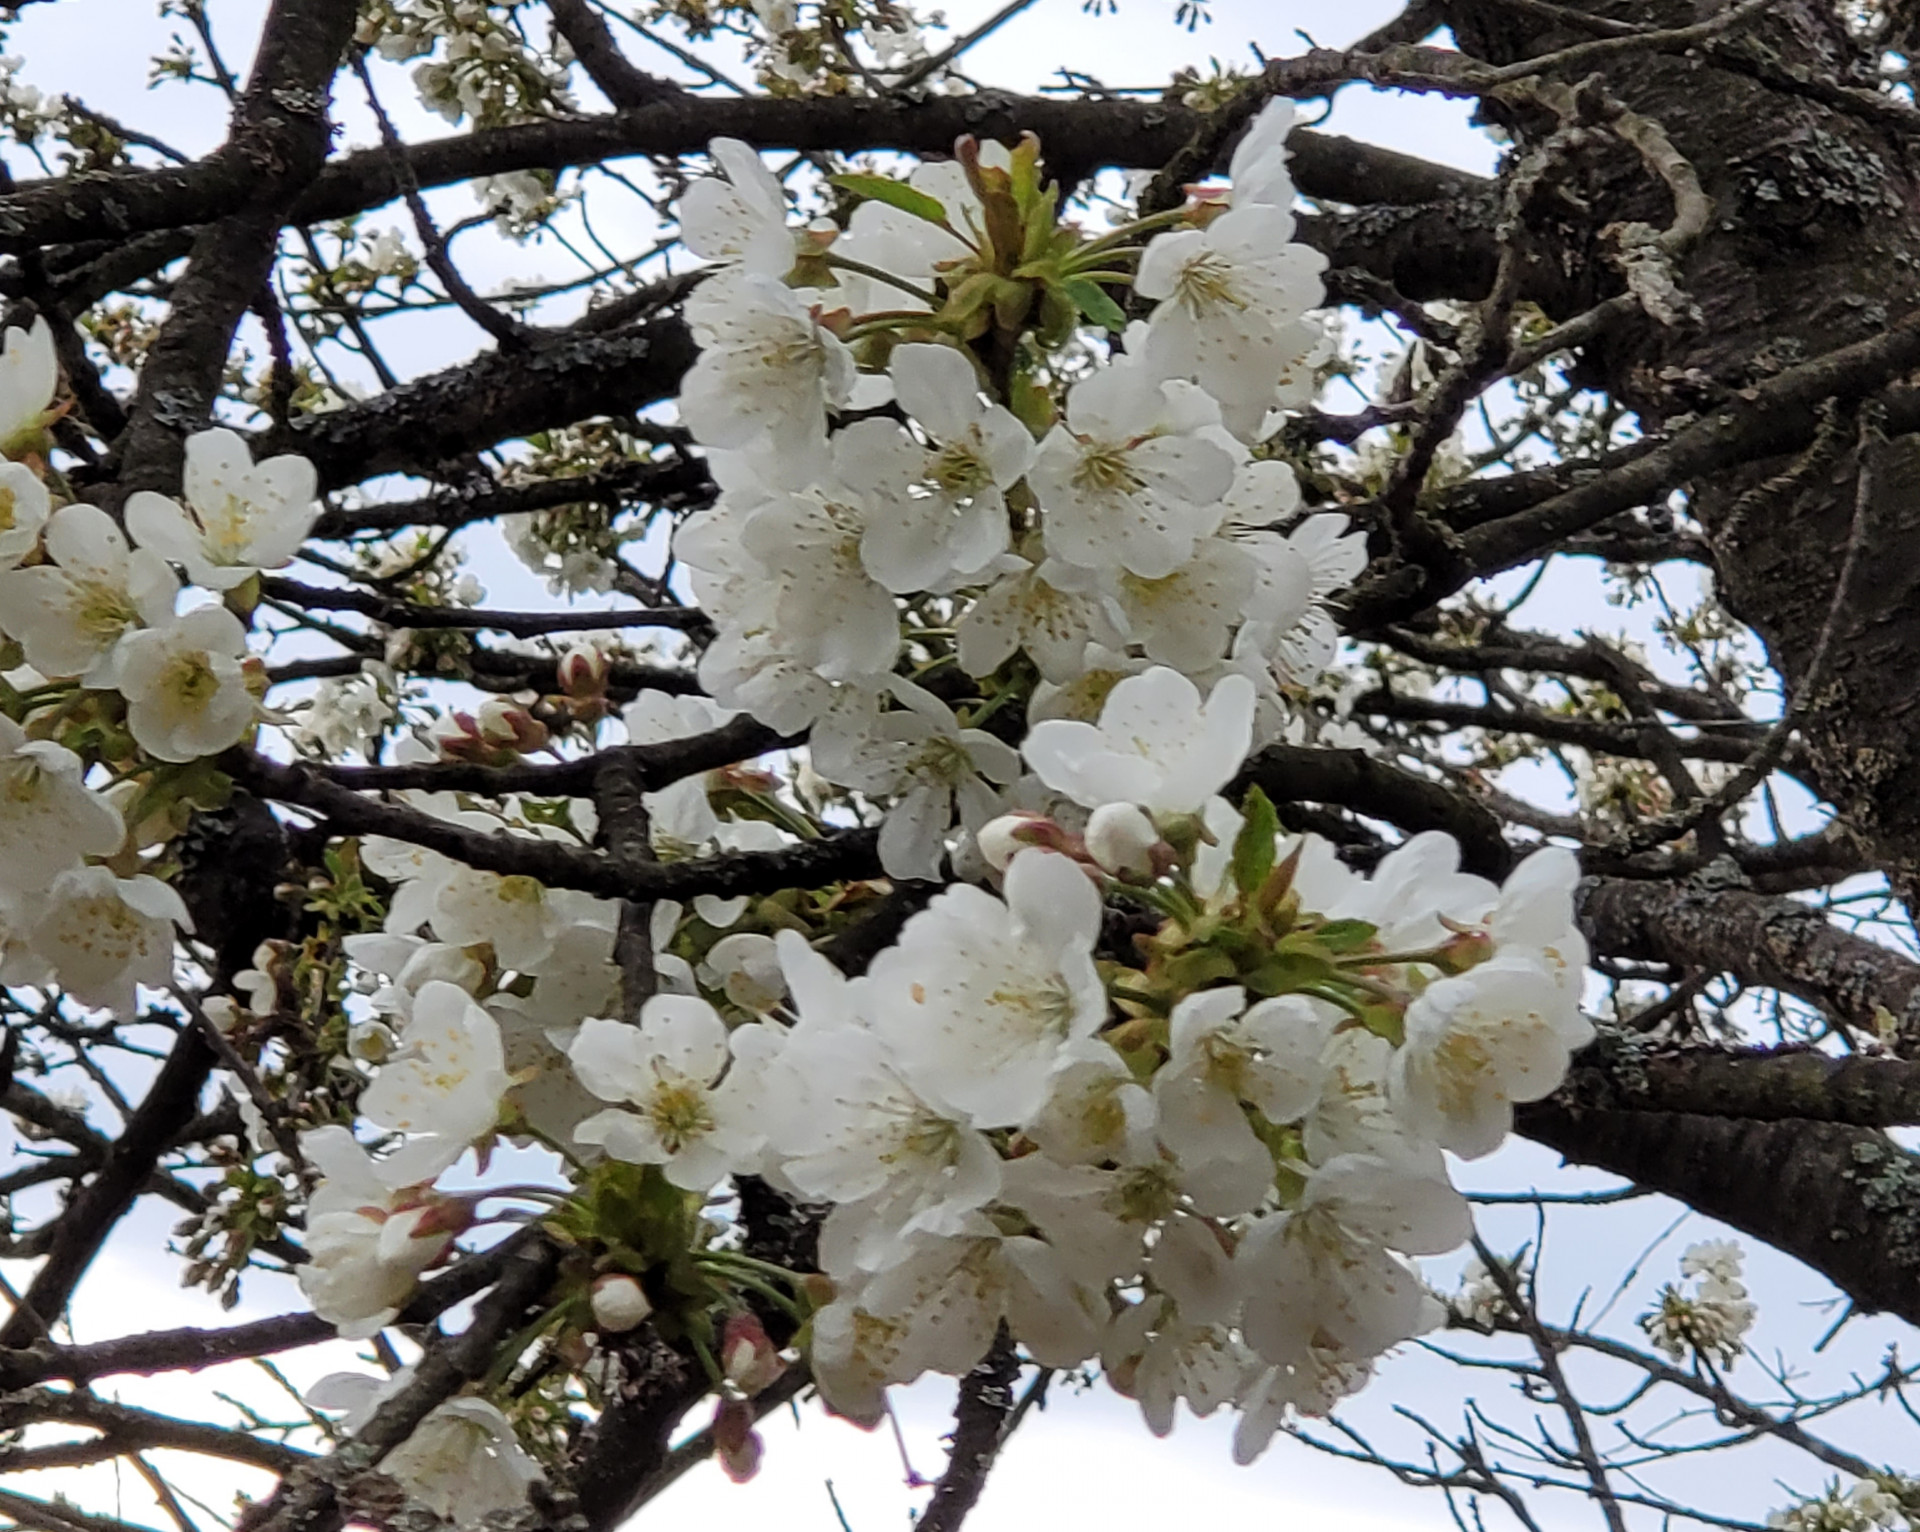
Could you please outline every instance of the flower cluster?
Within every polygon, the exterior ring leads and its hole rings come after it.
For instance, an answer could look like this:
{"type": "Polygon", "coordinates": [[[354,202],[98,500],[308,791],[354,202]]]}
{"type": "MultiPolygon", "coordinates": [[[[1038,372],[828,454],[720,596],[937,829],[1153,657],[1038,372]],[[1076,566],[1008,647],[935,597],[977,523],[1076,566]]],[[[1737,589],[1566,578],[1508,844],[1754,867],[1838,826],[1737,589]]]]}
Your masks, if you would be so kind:
{"type": "Polygon", "coordinates": [[[1745,1336],[1756,1318],[1757,1309],[1741,1279],[1744,1255],[1737,1241],[1719,1240],[1695,1244],[1682,1253],[1681,1276],[1698,1280],[1691,1294],[1674,1283],[1663,1288],[1658,1307],[1639,1320],[1653,1343],[1677,1363],[1695,1355],[1721,1368],[1731,1368],[1743,1353],[1745,1336]]]}
{"type": "MultiPolygon", "coordinates": [[[[1482,1156],[1504,1141],[1515,1104],[1546,1096],[1587,1037],[1570,853],[1544,849],[1500,884],[1462,872],[1444,835],[1417,835],[1362,873],[1323,839],[1284,833],[1261,776],[1262,746],[1309,736],[1294,706],[1333,662],[1328,599],[1364,562],[1362,540],[1335,514],[1304,514],[1299,485],[1268,446],[1279,414],[1307,399],[1322,352],[1320,259],[1293,239],[1285,102],[1256,119],[1232,160],[1232,185],[1097,236],[1061,220],[1035,145],[964,141],[907,178],[838,177],[854,206],[844,228],[795,225],[782,187],[743,144],[713,147],[722,175],[694,183],[679,206],[686,245],[714,265],[685,303],[700,353],[677,403],[721,490],[673,538],[678,569],[710,622],[694,697],[642,690],[623,710],[607,651],[581,644],[554,664],[553,691],[445,705],[411,731],[394,730],[408,672],[456,632],[389,634],[386,656],[277,717],[296,748],[326,761],[353,750],[431,783],[441,763],[509,767],[603,731],[642,747],[706,736],[743,714],[806,741],[791,780],[754,761],[634,787],[641,815],[606,799],[395,789],[385,801],[395,833],[329,851],[311,909],[354,910],[329,953],[275,951],[207,1006],[246,1044],[275,1037],[268,1020],[300,989],[320,1000],[327,1087],[274,1124],[245,1106],[257,1154],[300,1149],[267,1176],[275,1208],[304,1204],[302,1290],[343,1336],[367,1338],[400,1317],[421,1278],[490,1217],[537,1218],[568,1253],[541,1322],[556,1357],[647,1325],[709,1369],[721,1459],[752,1472],[754,1401],[799,1353],[833,1409],[874,1421],[889,1390],[927,1372],[967,1373],[1003,1330],[1048,1367],[1097,1363],[1159,1433],[1189,1409],[1238,1412],[1236,1455],[1257,1456],[1289,1411],[1323,1413],[1369,1378],[1379,1356],[1442,1319],[1414,1263],[1457,1247],[1471,1230],[1445,1155],[1482,1156]],[[828,956],[844,907],[885,892],[877,882],[639,906],[482,867],[450,853],[486,844],[488,868],[578,865],[639,822],[658,865],[727,853],[783,854],[848,827],[877,826],[877,860],[890,882],[946,882],[857,973],[828,956]],[[726,1214],[766,1188],[826,1210],[808,1270],[745,1250],[726,1214]],[[553,1184],[484,1190],[456,1166],[504,1140],[555,1155],[553,1184]]],[[[315,526],[315,470],[218,428],[191,436],[180,497],[134,494],[120,519],[65,497],[45,438],[57,377],[45,325],[11,334],[0,360],[0,631],[13,646],[0,715],[0,978],[55,983],[83,1003],[128,1011],[138,984],[168,984],[186,913],[151,852],[180,829],[260,718],[261,662],[248,651],[261,573],[291,560],[315,526]]],[[[388,1463],[428,1507],[462,1525],[519,1501],[537,1472],[496,1405],[475,1394],[441,1404],[388,1463]]],[[[568,585],[606,558],[613,528],[523,528],[568,585]]],[[[454,605],[478,590],[414,574],[401,542],[361,551],[398,600],[454,605]]],[[[1690,1314],[1739,1301],[1737,1256],[1697,1252],[1690,1314]]],[[[462,6],[379,7],[370,22],[395,52],[444,33],[412,26],[462,6]]],[[[370,1380],[334,1381],[313,1397],[355,1419],[378,1402],[370,1380]]]]}
{"type": "MultiPolygon", "coordinates": [[[[1229,675],[1205,698],[1179,673],[1158,666],[1116,684],[1096,724],[1051,720],[1029,733],[1028,761],[1047,783],[1092,808],[1085,836],[1031,812],[984,826],[982,850],[1008,852],[999,894],[962,883],[938,895],[860,977],[846,977],[794,930],[724,936],[696,965],[666,954],[658,993],[631,1022],[609,1014],[616,912],[604,903],[469,869],[415,848],[368,843],[368,864],[398,884],[386,936],[348,939],[356,962],[382,975],[369,999],[385,1020],[361,1115],[405,1138],[397,1152],[332,1168],[318,1198],[340,1205],[300,1275],[319,1311],[353,1334],[384,1324],[473,1208],[431,1180],[497,1127],[567,1145],[582,1163],[643,1168],[696,1208],[731,1176],[760,1176],[801,1201],[832,1204],[819,1244],[832,1298],[804,1316],[811,1373],[836,1410],[875,1420],[889,1385],[974,1365],[1003,1323],[1039,1362],[1069,1368],[1097,1358],[1162,1431],[1182,1398],[1199,1413],[1236,1404],[1242,1458],[1258,1453],[1288,1408],[1322,1412],[1365,1380],[1377,1355],[1443,1317],[1409,1259],[1455,1248],[1470,1230],[1466,1203],[1448,1183],[1441,1148],[1483,1155],[1504,1137],[1513,1104],[1551,1091],[1587,1030],[1577,1004],[1584,949],[1571,921],[1572,856],[1537,852],[1501,888],[1462,873],[1446,836],[1417,836],[1365,877],[1342,867],[1325,841],[1283,836],[1257,794],[1244,817],[1217,795],[1252,736],[1253,684],[1229,675]],[[1101,947],[1106,899],[1129,900],[1159,919],[1132,967],[1101,947]],[[524,1065],[565,1051],[573,1073],[524,1065]]],[[[709,837],[718,829],[698,781],[699,809],[662,803],[662,817],[709,837]]],[[[645,1290],[635,1314],[674,1300],[645,1290]]],[[[718,930],[739,911],[709,909],[718,930]]]]}
{"type": "Polygon", "coordinates": [[[702,352],[678,401],[683,421],[711,453],[722,497],[681,529],[674,547],[719,635],[702,656],[700,680],[713,698],[787,731],[814,730],[813,769],[831,782],[892,803],[881,853],[891,876],[935,878],[952,829],[975,832],[1009,762],[945,703],[898,680],[903,659],[919,672],[951,665],[991,702],[1032,675],[1029,717],[1087,717],[1116,680],[1157,664],[1207,686],[1231,674],[1254,683],[1262,740],[1284,728],[1283,683],[1312,681],[1334,652],[1324,599],[1359,571],[1364,550],[1337,514],[1305,516],[1291,470],[1250,451],[1275,409],[1304,400],[1321,340],[1307,313],[1320,299],[1321,257],[1295,242],[1283,148],[1291,107],[1269,106],[1236,154],[1230,207],[1217,199],[1095,239],[1055,226],[1052,193],[1037,186],[1032,140],[1011,151],[963,142],[957,161],[923,165],[905,181],[841,177],[863,199],[843,231],[791,227],[784,190],[746,146],[722,140],[712,149],[727,178],[696,182],[679,208],[687,246],[717,264],[686,308],[702,352]],[[1134,294],[1154,301],[1150,317],[1127,327],[1102,283],[1131,263],[1134,294]],[[896,409],[827,430],[839,410],[890,399],[896,409]],[[1078,316],[1125,332],[1089,350],[1078,316]],[[1073,370],[1058,419],[1040,384],[1073,370]]]}
{"type": "Polygon", "coordinates": [[[540,57],[510,24],[494,14],[484,0],[377,0],[363,9],[357,36],[360,43],[373,46],[383,58],[399,61],[436,54],[414,69],[414,81],[423,105],[454,125],[471,116],[477,127],[496,127],[575,109],[567,90],[565,63],[540,57]]]}
{"type": "Polygon", "coordinates": [[[1844,1492],[1836,1481],[1825,1494],[1768,1515],[1766,1526],[1784,1532],[1873,1532],[1877,1529],[1900,1526],[1907,1520],[1900,1498],[1878,1481],[1861,1480],[1844,1492]]]}
{"type": "Polygon", "coordinates": [[[132,1015],[138,985],[166,988],[172,981],[174,931],[191,925],[179,895],[147,869],[140,847],[170,835],[169,805],[196,790],[187,768],[244,740],[254,729],[263,679],[241,618],[259,571],[288,563],[316,517],[314,469],[303,458],[279,457],[254,465],[244,441],[223,428],[197,433],[185,444],[184,503],[147,491],[128,498],[123,527],[93,504],[55,502],[63,483],[47,461],[58,374],[51,331],[43,319],[29,330],[9,329],[0,361],[0,584],[0,633],[11,655],[0,727],[0,977],[10,984],[57,985],[83,1004],[132,1015]],[[95,765],[111,767],[118,785],[101,791],[87,779],[95,765]]]}

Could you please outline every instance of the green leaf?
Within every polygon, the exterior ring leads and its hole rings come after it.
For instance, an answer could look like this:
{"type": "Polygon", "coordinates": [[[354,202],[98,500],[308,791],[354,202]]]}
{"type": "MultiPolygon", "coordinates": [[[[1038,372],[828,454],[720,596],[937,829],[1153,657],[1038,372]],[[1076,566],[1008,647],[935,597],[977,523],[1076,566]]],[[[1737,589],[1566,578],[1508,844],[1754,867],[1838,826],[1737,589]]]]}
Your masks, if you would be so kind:
{"type": "Polygon", "coordinates": [[[1249,790],[1243,805],[1244,820],[1233,846],[1231,864],[1236,885],[1243,897],[1250,897],[1261,888],[1274,866],[1279,826],[1276,809],[1263,791],[1256,785],[1249,790]]]}
{"type": "Polygon", "coordinates": [[[1327,950],[1337,953],[1357,951],[1365,947],[1377,934],[1377,928],[1369,922],[1351,919],[1328,921],[1311,932],[1314,939],[1327,950]]]}
{"type": "Polygon", "coordinates": [[[913,216],[950,229],[947,211],[939,200],[904,183],[885,176],[859,173],[843,173],[829,177],[830,184],[868,200],[877,201],[897,208],[913,216]]]}
{"type": "Polygon", "coordinates": [[[1124,312],[1108,293],[1096,283],[1082,278],[1070,278],[1061,284],[1080,312],[1093,322],[1116,334],[1125,329],[1126,320],[1124,312]]]}

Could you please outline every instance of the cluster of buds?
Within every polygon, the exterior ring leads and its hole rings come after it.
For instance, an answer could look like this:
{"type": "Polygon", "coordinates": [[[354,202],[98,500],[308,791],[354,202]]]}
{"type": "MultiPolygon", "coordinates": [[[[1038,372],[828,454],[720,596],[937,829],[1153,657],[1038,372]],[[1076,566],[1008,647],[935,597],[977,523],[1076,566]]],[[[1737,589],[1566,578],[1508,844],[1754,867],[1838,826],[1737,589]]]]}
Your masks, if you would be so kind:
{"type": "Polygon", "coordinates": [[[757,1414],[751,1401],[785,1374],[788,1364],[754,1314],[741,1309],[729,1316],[723,1331],[719,1358],[722,1374],[721,1393],[712,1427],[717,1461],[730,1479],[737,1483],[751,1479],[757,1471],[764,1448],[761,1439],[753,1427],[757,1414]]]}
{"type": "Polygon", "coordinates": [[[514,765],[527,753],[545,748],[551,742],[548,728],[521,705],[499,697],[486,702],[475,713],[462,710],[450,711],[435,729],[435,744],[443,758],[487,766],[514,765]]]}
{"type": "Polygon", "coordinates": [[[1113,803],[1094,809],[1083,832],[1076,834],[1044,815],[1022,809],[1000,816],[981,828],[977,841],[982,857],[994,871],[1003,873],[1017,852],[1034,847],[1056,852],[1126,883],[1149,883],[1169,873],[1177,863],[1178,853],[1143,810],[1131,803],[1113,803]]]}

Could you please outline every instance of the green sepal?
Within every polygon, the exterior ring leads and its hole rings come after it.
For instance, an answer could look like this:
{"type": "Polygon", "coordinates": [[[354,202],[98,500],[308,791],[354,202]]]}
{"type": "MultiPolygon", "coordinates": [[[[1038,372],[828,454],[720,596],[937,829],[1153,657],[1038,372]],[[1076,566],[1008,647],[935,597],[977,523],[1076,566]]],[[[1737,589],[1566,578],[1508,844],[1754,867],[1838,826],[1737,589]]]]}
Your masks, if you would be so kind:
{"type": "Polygon", "coordinates": [[[1249,790],[1242,807],[1244,818],[1232,848],[1231,865],[1236,887],[1244,898],[1252,896],[1263,887],[1275,864],[1279,823],[1275,806],[1257,784],[1249,790]]]}

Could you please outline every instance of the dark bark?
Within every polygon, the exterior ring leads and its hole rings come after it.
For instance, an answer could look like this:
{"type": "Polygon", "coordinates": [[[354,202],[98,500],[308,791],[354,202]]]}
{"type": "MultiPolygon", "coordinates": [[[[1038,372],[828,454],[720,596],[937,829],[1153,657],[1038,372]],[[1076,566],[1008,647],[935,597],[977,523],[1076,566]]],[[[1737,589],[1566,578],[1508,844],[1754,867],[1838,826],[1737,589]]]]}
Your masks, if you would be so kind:
{"type": "MultiPolygon", "coordinates": [[[[1673,330],[1643,323],[1617,326],[1593,350],[1599,380],[1656,427],[1702,405],[1739,409],[1744,392],[1789,365],[1911,326],[1920,300],[1920,180],[1916,180],[1914,114],[1864,108],[1845,92],[1862,84],[1836,8],[1819,0],[1785,0],[1765,11],[1746,37],[1687,58],[1645,57],[1608,73],[1608,87],[1637,111],[1662,123],[1716,207],[1711,228],[1686,259],[1682,278],[1703,322],[1673,330]],[[1795,72],[1827,88],[1796,87],[1795,72]]],[[[1914,728],[1920,693],[1920,520],[1907,486],[1918,458],[1909,444],[1895,443],[1868,509],[1864,557],[1874,574],[1840,616],[1819,697],[1808,699],[1808,739],[1820,788],[1905,889],[1920,875],[1920,751],[1914,728]]],[[[1760,633],[1791,688],[1805,676],[1834,597],[1833,576],[1855,520],[1851,476],[1843,472],[1761,515],[1736,515],[1741,495],[1779,466],[1758,464],[1743,471],[1697,480],[1691,506],[1709,530],[1724,600],[1760,633]]],[[[1498,62],[1567,43],[1531,13],[1494,3],[1459,0],[1447,12],[1463,47],[1498,62]]],[[[1716,6],[1611,2],[1583,8],[1634,22],[1690,20],[1716,6]]],[[[1571,266],[1604,271],[1598,250],[1589,244],[1566,251],[1571,266]]],[[[1631,213],[1634,195],[1616,180],[1602,185],[1614,208],[1631,213]]],[[[1894,381],[1920,358],[1906,354],[1869,388],[1894,381]]],[[[1765,458],[1766,445],[1756,440],[1746,457],[1765,458]]]]}

